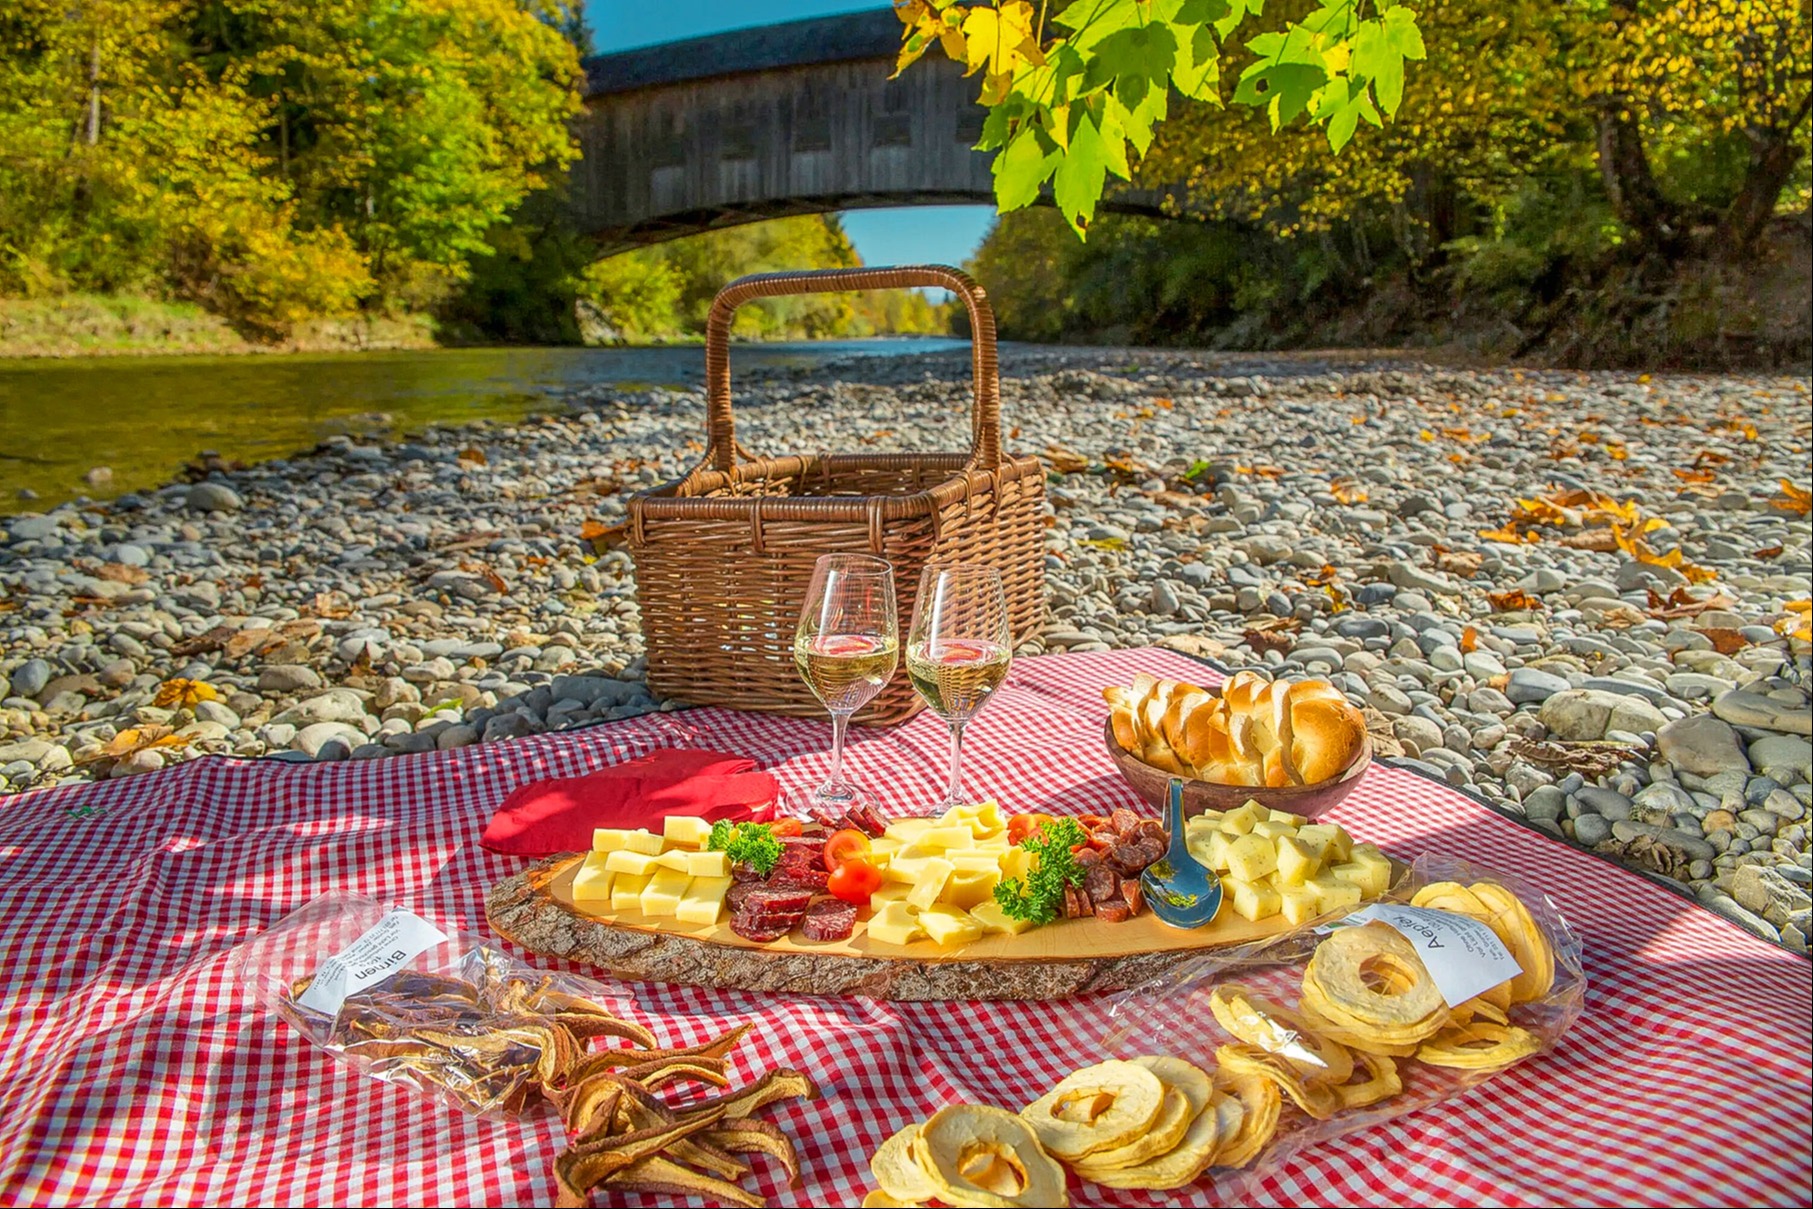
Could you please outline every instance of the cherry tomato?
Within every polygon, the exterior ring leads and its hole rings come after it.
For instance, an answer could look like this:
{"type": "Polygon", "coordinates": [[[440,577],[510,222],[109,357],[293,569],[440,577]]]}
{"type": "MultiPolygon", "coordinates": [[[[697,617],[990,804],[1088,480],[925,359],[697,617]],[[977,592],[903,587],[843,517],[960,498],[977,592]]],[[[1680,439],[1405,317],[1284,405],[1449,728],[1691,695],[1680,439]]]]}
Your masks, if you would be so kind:
{"type": "Polygon", "coordinates": [[[775,820],[770,824],[772,836],[778,837],[796,837],[803,835],[803,824],[798,818],[782,817],[775,820]]]}
{"type": "Polygon", "coordinates": [[[860,906],[868,906],[871,896],[883,885],[883,875],[881,870],[867,860],[854,856],[847,859],[833,870],[828,879],[827,888],[830,894],[845,902],[860,906]]]}
{"type": "Polygon", "coordinates": [[[1053,821],[1052,816],[1040,813],[1016,814],[1010,818],[1007,828],[1007,837],[1010,844],[1016,846],[1028,836],[1049,822],[1053,821]]]}
{"type": "Polygon", "coordinates": [[[823,852],[823,863],[827,869],[834,872],[847,861],[864,857],[871,851],[870,839],[862,832],[853,828],[845,828],[834,833],[826,842],[823,852]]]}

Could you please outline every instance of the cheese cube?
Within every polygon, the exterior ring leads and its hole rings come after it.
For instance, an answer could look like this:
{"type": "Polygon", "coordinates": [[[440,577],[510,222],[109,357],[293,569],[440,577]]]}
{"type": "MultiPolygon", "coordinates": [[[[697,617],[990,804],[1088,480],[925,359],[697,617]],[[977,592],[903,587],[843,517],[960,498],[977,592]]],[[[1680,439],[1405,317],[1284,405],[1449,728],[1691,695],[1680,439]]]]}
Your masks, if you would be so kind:
{"type": "Polygon", "coordinates": [[[1267,819],[1257,822],[1254,826],[1251,834],[1274,840],[1281,836],[1294,834],[1295,828],[1287,824],[1267,819]]]}
{"type": "Polygon", "coordinates": [[[1211,834],[1199,857],[1208,868],[1218,871],[1225,871],[1229,869],[1229,847],[1238,837],[1222,831],[1218,831],[1211,834]]]}
{"type": "Polygon", "coordinates": [[[640,909],[643,914],[653,917],[674,916],[691,880],[690,876],[682,871],[661,868],[652,877],[640,895],[640,909]]]}
{"type": "Polygon", "coordinates": [[[669,816],[663,820],[663,838],[670,844],[696,849],[703,848],[709,838],[712,825],[704,819],[694,816],[669,816]]]}
{"type": "Polygon", "coordinates": [[[1009,917],[997,902],[989,901],[977,905],[969,909],[970,916],[981,924],[985,934],[1003,933],[1013,935],[1021,934],[1033,926],[1030,921],[1009,917]]]}
{"type": "Polygon", "coordinates": [[[1298,926],[1318,916],[1316,891],[1306,886],[1287,886],[1278,889],[1281,913],[1291,925],[1298,926]]]}
{"type": "Polygon", "coordinates": [[[728,857],[721,851],[696,851],[684,853],[686,859],[685,872],[696,878],[711,878],[728,877],[730,873],[728,857]]]}
{"type": "Polygon", "coordinates": [[[659,866],[658,856],[625,849],[609,852],[606,857],[606,868],[615,873],[632,874],[646,876],[652,874],[659,866]]]}
{"type": "Polygon", "coordinates": [[[998,869],[983,871],[971,871],[958,869],[953,872],[938,901],[960,908],[968,909],[982,902],[992,900],[994,886],[1001,880],[998,869]]]}
{"type": "MultiPolygon", "coordinates": [[[[1262,919],[1278,914],[1281,908],[1281,898],[1277,891],[1263,884],[1234,878],[1231,882],[1232,889],[1231,898],[1234,912],[1247,920],[1256,922],[1262,919]]],[[[1224,886],[1231,884],[1224,881],[1224,886]]]]}
{"type": "Polygon", "coordinates": [[[593,830],[593,850],[599,852],[608,852],[624,849],[629,831],[621,829],[598,828],[593,830]]]}
{"type": "Polygon", "coordinates": [[[734,881],[729,875],[694,877],[686,888],[674,913],[675,918],[683,922],[705,925],[716,924],[722,913],[727,892],[734,881]]]}
{"type": "Polygon", "coordinates": [[[991,799],[979,804],[975,815],[976,821],[982,824],[988,832],[1000,831],[1006,827],[1006,821],[997,802],[991,799]]]}
{"type": "Polygon", "coordinates": [[[1268,815],[1269,821],[1286,824],[1293,828],[1301,827],[1309,821],[1303,816],[1289,812],[1276,809],[1270,809],[1268,815]]]}
{"type": "Polygon", "coordinates": [[[926,861],[905,901],[912,906],[922,911],[936,903],[955,868],[948,860],[933,858],[926,861]]]}
{"type": "Polygon", "coordinates": [[[884,836],[902,843],[911,843],[926,831],[936,826],[939,820],[927,818],[907,818],[888,823],[884,829],[884,836]]]}
{"type": "Polygon", "coordinates": [[[1276,861],[1279,880],[1282,884],[1295,887],[1302,885],[1320,869],[1318,856],[1298,839],[1291,836],[1282,836],[1276,842],[1276,861]]]}
{"type": "Polygon", "coordinates": [[[1210,828],[1216,827],[1225,816],[1226,812],[1212,809],[1204,809],[1200,814],[1192,816],[1186,821],[1186,827],[1193,823],[1210,828]]]}
{"type": "Polygon", "coordinates": [[[888,903],[867,922],[866,929],[867,936],[875,941],[887,944],[904,945],[924,935],[924,930],[918,922],[918,913],[903,900],[888,903]]]}
{"type": "Polygon", "coordinates": [[[1000,856],[993,853],[970,851],[952,851],[946,857],[958,872],[984,872],[998,875],[1000,868],[1000,856]]]}
{"type": "Polygon", "coordinates": [[[949,866],[949,862],[940,857],[919,855],[911,856],[895,853],[884,873],[887,880],[906,882],[910,884],[916,882],[923,873],[928,864],[934,861],[949,866]]]}
{"type": "Polygon", "coordinates": [[[669,869],[681,871],[688,871],[688,858],[698,854],[681,849],[675,849],[664,853],[654,858],[656,866],[663,869],[669,869]]]}
{"type": "Polygon", "coordinates": [[[1349,860],[1352,848],[1352,838],[1338,825],[1326,824],[1310,824],[1298,829],[1298,839],[1318,839],[1324,842],[1325,849],[1322,859],[1325,864],[1330,865],[1349,860]]]}
{"type": "Polygon", "coordinates": [[[1013,845],[1009,844],[1005,831],[979,837],[973,841],[970,851],[984,851],[998,854],[1007,851],[1013,845]]]}
{"type": "Polygon", "coordinates": [[[1250,833],[1257,823],[1269,817],[1269,812],[1250,799],[1246,804],[1225,814],[1220,823],[1220,829],[1232,835],[1244,835],[1250,833]]]}
{"type": "Polygon", "coordinates": [[[938,850],[967,849],[976,838],[967,824],[929,828],[914,840],[919,847],[938,850]]]}
{"type": "Polygon", "coordinates": [[[1349,862],[1340,867],[1357,866],[1364,871],[1362,876],[1351,878],[1361,887],[1365,897],[1375,897],[1385,894],[1391,885],[1392,869],[1390,859],[1374,845],[1367,843],[1353,844],[1349,862]]]}
{"type": "Polygon", "coordinates": [[[612,911],[640,910],[640,895],[651,879],[651,875],[618,872],[613,880],[610,899],[612,911]]]}
{"type": "Polygon", "coordinates": [[[1317,901],[1317,914],[1326,914],[1346,910],[1359,904],[1362,896],[1360,887],[1326,872],[1308,880],[1304,886],[1315,893],[1317,901]]]}
{"type": "Polygon", "coordinates": [[[1277,868],[1275,842],[1256,834],[1247,834],[1234,839],[1227,847],[1227,861],[1229,872],[1244,881],[1258,881],[1277,868]]]}
{"type": "Polygon", "coordinates": [[[951,906],[939,904],[929,907],[919,913],[917,922],[931,940],[943,946],[952,946],[980,939],[984,932],[983,925],[970,916],[968,912],[951,906]]]}
{"type": "Polygon", "coordinates": [[[885,834],[871,839],[871,854],[882,852],[891,854],[896,852],[905,845],[905,842],[897,838],[885,834]]]}
{"type": "Polygon", "coordinates": [[[582,907],[608,908],[610,901],[610,887],[615,874],[604,867],[607,853],[594,852],[588,855],[575,876],[572,885],[572,897],[575,904],[582,907]]]}
{"type": "Polygon", "coordinates": [[[660,854],[664,847],[663,837],[650,833],[645,829],[625,832],[623,848],[628,851],[646,854],[651,856],[660,854]]]}
{"type": "Polygon", "coordinates": [[[1011,849],[1000,858],[1000,866],[1003,879],[1023,879],[1031,870],[1036,860],[1032,853],[1024,849],[1015,847],[1011,849]]]}
{"type": "Polygon", "coordinates": [[[896,901],[905,901],[912,888],[910,883],[890,882],[875,890],[870,896],[870,908],[878,912],[886,903],[896,901]]]}

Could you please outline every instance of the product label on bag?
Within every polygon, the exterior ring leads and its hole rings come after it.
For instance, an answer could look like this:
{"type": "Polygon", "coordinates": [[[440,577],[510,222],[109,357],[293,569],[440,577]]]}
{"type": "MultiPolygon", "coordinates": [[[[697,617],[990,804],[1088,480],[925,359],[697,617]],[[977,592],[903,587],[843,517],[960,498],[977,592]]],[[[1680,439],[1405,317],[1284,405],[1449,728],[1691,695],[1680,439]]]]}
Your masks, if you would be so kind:
{"type": "Polygon", "coordinates": [[[298,1003],[305,1008],[334,1016],[348,996],[391,975],[423,952],[449,939],[445,934],[413,913],[399,909],[388,912],[379,922],[338,953],[322,961],[298,1003]]]}
{"type": "Polygon", "coordinates": [[[1441,910],[1375,902],[1354,912],[1341,921],[1349,925],[1377,921],[1392,927],[1412,943],[1447,1005],[1455,1006],[1523,972],[1521,965],[1486,924],[1468,916],[1441,910]]]}

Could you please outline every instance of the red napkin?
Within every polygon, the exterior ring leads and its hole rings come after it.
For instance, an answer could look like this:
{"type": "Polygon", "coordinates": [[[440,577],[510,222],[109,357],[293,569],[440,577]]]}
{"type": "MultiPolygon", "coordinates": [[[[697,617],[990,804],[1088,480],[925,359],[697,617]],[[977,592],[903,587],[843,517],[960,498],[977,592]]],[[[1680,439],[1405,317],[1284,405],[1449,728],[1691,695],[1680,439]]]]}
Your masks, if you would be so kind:
{"type": "Polygon", "coordinates": [[[696,815],[711,821],[765,821],[772,817],[779,784],[747,758],[710,751],[664,749],[583,777],[550,779],[525,785],[508,797],[488,824],[481,841],[485,848],[501,853],[534,857],[590,849],[594,827],[658,829],[668,815],[696,815]]]}

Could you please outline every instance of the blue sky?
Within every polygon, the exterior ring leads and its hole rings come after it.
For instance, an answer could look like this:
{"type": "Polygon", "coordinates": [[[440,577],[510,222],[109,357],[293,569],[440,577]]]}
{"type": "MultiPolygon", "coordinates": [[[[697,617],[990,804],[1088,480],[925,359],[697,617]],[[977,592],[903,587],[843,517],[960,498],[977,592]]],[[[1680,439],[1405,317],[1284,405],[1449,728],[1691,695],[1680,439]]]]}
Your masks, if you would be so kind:
{"type": "MultiPolygon", "coordinates": [[[[587,0],[586,9],[600,54],[729,30],[886,6],[871,0],[594,0],[587,0]]],[[[984,206],[941,206],[859,211],[845,214],[845,228],[866,263],[873,265],[924,262],[960,264],[975,250],[993,220],[992,208],[984,206]]]]}

